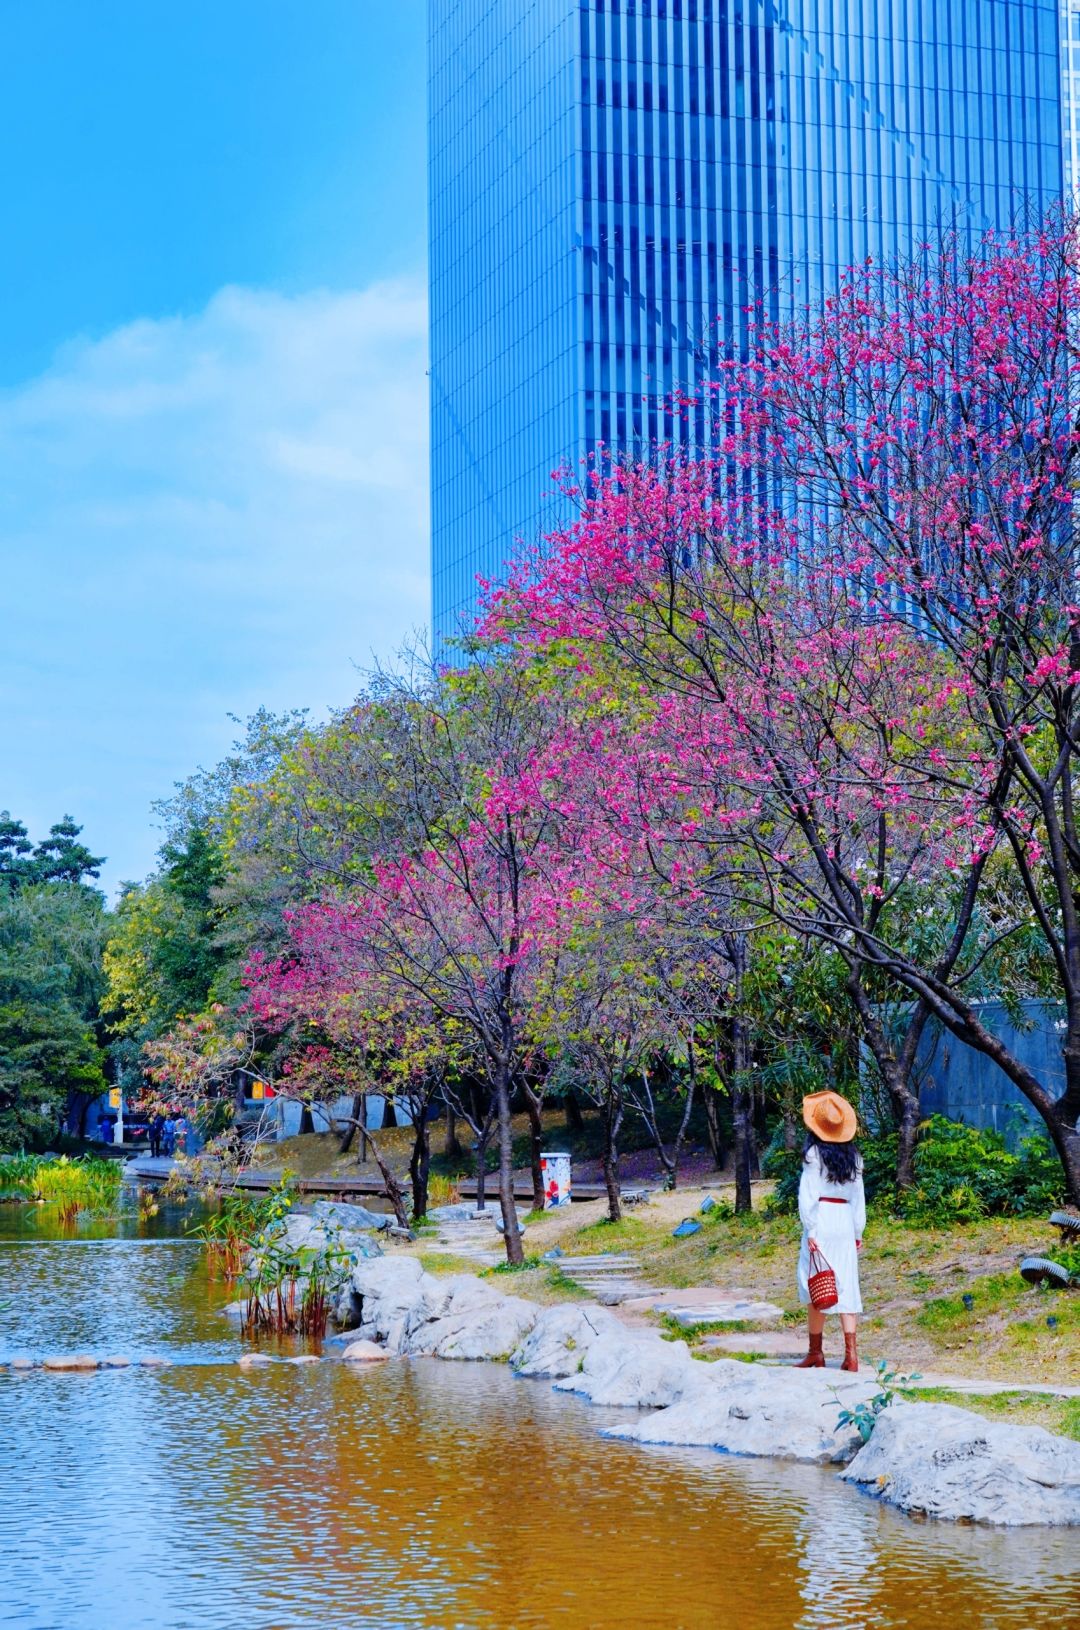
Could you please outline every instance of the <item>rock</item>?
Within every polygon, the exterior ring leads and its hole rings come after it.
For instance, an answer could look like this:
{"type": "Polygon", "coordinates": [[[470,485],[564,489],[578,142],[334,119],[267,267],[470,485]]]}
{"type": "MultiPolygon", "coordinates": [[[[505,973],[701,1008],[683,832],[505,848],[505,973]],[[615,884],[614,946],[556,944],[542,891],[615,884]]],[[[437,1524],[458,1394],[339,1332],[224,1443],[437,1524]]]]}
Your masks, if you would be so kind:
{"type": "Polygon", "coordinates": [[[400,1350],[407,1316],[424,1303],[425,1295],[437,1293],[438,1287],[433,1276],[426,1275],[415,1257],[395,1256],[360,1262],[352,1272],[352,1287],[359,1305],[357,1328],[360,1336],[386,1343],[394,1351],[400,1350]]]}
{"type": "Polygon", "coordinates": [[[508,1358],[535,1324],[539,1311],[536,1304],[505,1294],[470,1275],[458,1275],[430,1283],[406,1320],[401,1349],[415,1356],[431,1356],[461,1360],[491,1360],[508,1358]]]}
{"type": "Polygon", "coordinates": [[[393,1215],[374,1212],[363,1206],[344,1202],[316,1201],[311,1208],[312,1217],[346,1231],[378,1231],[389,1229],[394,1222],[393,1215]]]}
{"type": "Polygon", "coordinates": [[[241,1299],[227,1304],[221,1309],[222,1316],[238,1326],[243,1322],[245,1309],[247,1305],[246,1301],[241,1299]]]}
{"type": "Polygon", "coordinates": [[[390,1356],[386,1349],[373,1342],[365,1340],[351,1341],[342,1354],[342,1360],[352,1363],[364,1363],[386,1361],[390,1356]]]}
{"type": "Polygon", "coordinates": [[[688,1237],[700,1231],[701,1224],[692,1218],[686,1218],[673,1231],[673,1238],[679,1238],[688,1237]]]}
{"type": "Polygon", "coordinates": [[[164,1357],[153,1355],[148,1355],[139,1360],[140,1366],[148,1368],[158,1368],[169,1367],[173,1361],[164,1357]]]}
{"type": "Polygon", "coordinates": [[[130,1367],[131,1361],[128,1357],[121,1355],[114,1355],[105,1358],[102,1362],[103,1368],[116,1369],[130,1367]]]}
{"type": "Polygon", "coordinates": [[[686,1390],[699,1384],[704,1366],[692,1359],[684,1342],[669,1342],[650,1331],[638,1332],[619,1326],[617,1333],[607,1334],[589,1345],[578,1371],[555,1383],[556,1390],[579,1392],[597,1404],[644,1408],[663,1408],[676,1402],[686,1390]]]}
{"type": "Polygon", "coordinates": [[[27,1356],[18,1356],[10,1360],[9,1366],[13,1371],[20,1372],[27,1372],[37,1368],[37,1361],[27,1356]]]}
{"type": "Polygon", "coordinates": [[[256,1352],[249,1352],[242,1355],[237,1361],[238,1366],[243,1369],[272,1365],[275,1361],[271,1356],[256,1352]]]}
{"type": "Polygon", "coordinates": [[[53,1371],[84,1371],[95,1370],[99,1367],[97,1359],[89,1355],[83,1354],[73,1355],[53,1355],[44,1359],[42,1365],[43,1369],[53,1371]]]}
{"type": "Polygon", "coordinates": [[[855,1429],[837,1427],[839,1410],[869,1398],[877,1388],[876,1378],[862,1379],[832,1371],[800,1371],[727,1361],[706,1364],[690,1359],[698,1375],[686,1381],[683,1396],[657,1414],[624,1427],[611,1428],[608,1435],[645,1443],[709,1447],[735,1454],[822,1463],[844,1462],[857,1452],[860,1440],[855,1429]]]}
{"type": "Polygon", "coordinates": [[[490,1211],[478,1212],[473,1202],[459,1202],[427,1209],[426,1221],[438,1223],[466,1221],[476,1218],[490,1215],[490,1211]]]}
{"type": "Polygon", "coordinates": [[[556,1261],[562,1258],[564,1254],[560,1246],[556,1246],[542,1254],[541,1260],[546,1261],[556,1261]]]}
{"type": "Polygon", "coordinates": [[[558,1379],[579,1373],[587,1352],[599,1339],[618,1337],[624,1328],[612,1314],[601,1308],[563,1304],[542,1309],[529,1333],[511,1355],[510,1364],[520,1376],[558,1379]]]}
{"type": "Polygon", "coordinates": [[[287,1356],[281,1362],[292,1365],[302,1365],[319,1364],[321,1360],[318,1355],[310,1354],[287,1356]]]}
{"type": "Polygon", "coordinates": [[[1042,1428],[1001,1423],[951,1405],[898,1402],[881,1414],[872,1436],[843,1475],[849,1481],[906,1512],[939,1518],[1000,1525],[1080,1525],[1080,1443],[1050,1434],[1042,1428]]]}

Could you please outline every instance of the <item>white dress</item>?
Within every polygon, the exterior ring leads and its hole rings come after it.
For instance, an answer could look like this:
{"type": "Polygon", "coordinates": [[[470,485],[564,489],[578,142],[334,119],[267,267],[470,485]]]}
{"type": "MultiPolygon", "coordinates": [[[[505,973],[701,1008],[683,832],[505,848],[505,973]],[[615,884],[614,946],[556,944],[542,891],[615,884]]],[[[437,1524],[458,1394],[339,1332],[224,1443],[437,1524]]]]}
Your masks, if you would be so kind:
{"type": "Polygon", "coordinates": [[[828,1179],[817,1149],[812,1148],[804,1159],[799,1190],[799,1213],[803,1231],[797,1270],[799,1299],[802,1304],[809,1304],[809,1239],[813,1238],[835,1274],[839,1299],[832,1312],[858,1314],[862,1309],[856,1241],[861,1240],[865,1226],[866,1213],[861,1161],[856,1175],[849,1183],[835,1184],[828,1179]],[[842,1204],[829,1203],[826,1196],[847,1202],[842,1204]]]}

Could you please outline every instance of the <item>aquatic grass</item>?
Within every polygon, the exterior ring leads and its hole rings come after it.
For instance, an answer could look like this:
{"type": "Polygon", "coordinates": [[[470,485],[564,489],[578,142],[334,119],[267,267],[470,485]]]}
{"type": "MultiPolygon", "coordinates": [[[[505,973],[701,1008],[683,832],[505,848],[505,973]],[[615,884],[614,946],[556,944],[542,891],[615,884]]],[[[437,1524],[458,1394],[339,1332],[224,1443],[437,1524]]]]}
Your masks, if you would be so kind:
{"type": "Polygon", "coordinates": [[[241,1276],[246,1258],[258,1239],[287,1215],[299,1196],[292,1174],[286,1174],[279,1183],[262,1195],[234,1193],[225,1197],[216,1213],[187,1232],[206,1247],[208,1265],[211,1275],[232,1283],[241,1276]]]}
{"type": "Polygon", "coordinates": [[[80,1211],[107,1212],[115,1206],[123,1181],[122,1171],[119,1163],[92,1156],[83,1157],[18,1155],[0,1158],[0,1188],[41,1203],[55,1205],[62,1223],[72,1224],[80,1211]]]}

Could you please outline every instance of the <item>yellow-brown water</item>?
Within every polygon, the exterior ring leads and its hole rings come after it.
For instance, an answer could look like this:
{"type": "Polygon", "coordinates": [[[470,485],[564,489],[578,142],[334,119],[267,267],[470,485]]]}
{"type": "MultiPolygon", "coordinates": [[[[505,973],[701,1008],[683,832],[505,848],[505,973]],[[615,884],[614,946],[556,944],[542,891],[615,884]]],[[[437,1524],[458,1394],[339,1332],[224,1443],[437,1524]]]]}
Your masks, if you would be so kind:
{"type": "Polygon", "coordinates": [[[495,1366],[400,1361],[355,1373],[337,1362],[239,1371],[240,1344],[218,1314],[221,1290],[207,1283],[199,1252],[164,1215],[116,1240],[113,1225],[84,1228],[76,1240],[55,1240],[42,1213],[0,1207],[0,1362],[23,1352],[159,1353],[174,1360],[173,1368],[61,1375],[0,1373],[0,1625],[47,1630],[280,1630],[416,1626],[724,1626],[734,1630],[962,1630],[1070,1630],[1080,1624],[1077,1532],[1001,1532],[912,1523],[840,1484],[831,1471],[603,1441],[597,1429],[616,1417],[495,1366]]]}

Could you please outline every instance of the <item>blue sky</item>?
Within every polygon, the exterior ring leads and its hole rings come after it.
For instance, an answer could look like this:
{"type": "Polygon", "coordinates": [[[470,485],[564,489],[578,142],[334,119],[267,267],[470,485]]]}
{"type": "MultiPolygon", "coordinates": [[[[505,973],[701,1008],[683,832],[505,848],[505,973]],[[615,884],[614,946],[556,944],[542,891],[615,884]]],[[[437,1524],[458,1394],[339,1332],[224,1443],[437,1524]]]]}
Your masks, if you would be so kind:
{"type": "Polygon", "coordinates": [[[67,811],[83,822],[90,846],[109,856],[106,884],[146,873],[159,840],[148,805],[198,764],[216,761],[236,733],[227,715],[299,705],[321,712],[348,699],[373,656],[386,657],[427,619],[424,0],[186,0],[176,7],[131,0],[0,0],[0,187],[4,248],[0,261],[0,595],[0,800],[38,832],[67,811]]]}

